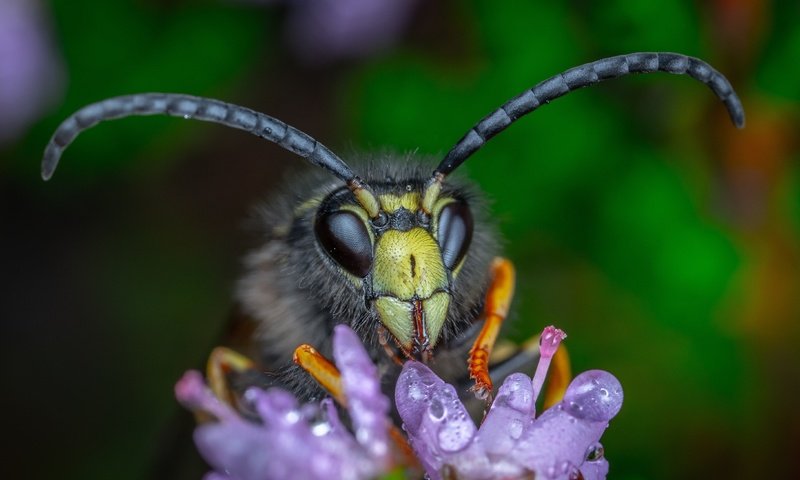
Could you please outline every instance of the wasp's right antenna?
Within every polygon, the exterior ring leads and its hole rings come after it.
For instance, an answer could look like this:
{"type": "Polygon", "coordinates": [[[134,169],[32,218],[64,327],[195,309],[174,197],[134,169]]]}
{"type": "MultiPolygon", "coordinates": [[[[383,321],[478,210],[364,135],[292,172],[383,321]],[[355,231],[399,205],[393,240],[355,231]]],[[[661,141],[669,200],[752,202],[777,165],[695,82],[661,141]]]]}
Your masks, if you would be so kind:
{"type": "Polygon", "coordinates": [[[45,150],[41,168],[42,179],[48,180],[52,175],[65,148],[83,131],[103,121],[133,116],[166,115],[211,122],[242,130],[268,140],[306,159],[313,164],[327,170],[347,184],[360,204],[372,218],[377,218],[381,210],[378,201],[367,185],[356,176],[343,160],[310,136],[268,115],[240,106],[213,99],[180,94],[162,93],[145,93],[111,98],[85,106],[64,120],[54,133],[45,150]]]}

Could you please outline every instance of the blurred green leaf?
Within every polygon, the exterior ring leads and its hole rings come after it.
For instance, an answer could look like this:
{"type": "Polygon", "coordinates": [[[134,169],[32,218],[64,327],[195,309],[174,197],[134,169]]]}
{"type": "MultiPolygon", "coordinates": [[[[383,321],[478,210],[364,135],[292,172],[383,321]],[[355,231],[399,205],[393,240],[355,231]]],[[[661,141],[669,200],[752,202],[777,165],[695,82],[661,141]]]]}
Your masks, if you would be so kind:
{"type": "Polygon", "coordinates": [[[800,25],[796,22],[783,31],[776,32],[772,40],[773,48],[767,50],[763,62],[756,75],[756,82],[760,90],[792,100],[796,102],[800,101],[800,62],[795,61],[800,57],[800,25]]]}
{"type": "Polygon", "coordinates": [[[637,51],[671,51],[692,54],[699,52],[701,31],[699,23],[697,6],[688,0],[670,1],[641,1],[611,0],[602,2],[580,1],[581,7],[577,12],[583,27],[587,29],[586,41],[604,55],[614,55],[637,51]]]}

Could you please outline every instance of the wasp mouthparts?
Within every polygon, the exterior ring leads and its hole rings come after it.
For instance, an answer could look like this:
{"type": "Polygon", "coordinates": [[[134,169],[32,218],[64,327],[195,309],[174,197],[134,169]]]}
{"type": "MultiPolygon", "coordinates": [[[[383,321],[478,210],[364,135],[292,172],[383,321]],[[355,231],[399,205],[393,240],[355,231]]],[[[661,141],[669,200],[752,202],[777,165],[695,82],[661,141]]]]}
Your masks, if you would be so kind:
{"type": "Polygon", "coordinates": [[[412,349],[412,355],[418,360],[424,363],[428,362],[432,355],[431,350],[431,346],[426,326],[423,304],[422,300],[412,300],[412,315],[414,326],[414,333],[412,349]]]}

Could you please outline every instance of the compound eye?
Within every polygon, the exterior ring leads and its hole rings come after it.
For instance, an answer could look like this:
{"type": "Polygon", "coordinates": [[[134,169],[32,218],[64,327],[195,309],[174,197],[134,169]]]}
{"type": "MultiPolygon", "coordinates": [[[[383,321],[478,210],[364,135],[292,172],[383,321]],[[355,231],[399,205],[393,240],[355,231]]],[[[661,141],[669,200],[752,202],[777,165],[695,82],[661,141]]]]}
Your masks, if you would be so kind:
{"type": "Polygon", "coordinates": [[[368,232],[362,220],[355,213],[347,211],[340,211],[326,214],[318,218],[315,224],[315,232],[319,242],[327,253],[340,265],[354,275],[363,278],[369,273],[373,260],[372,243],[368,232]]]}
{"type": "Polygon", "coordinates": [[[462,202],[453,202],[444,206],[439,214],[437,234],[442,253],[444,264],[450,270],[454,269],[465,256],[470,245],[473,229],[473,220],[470,209],[466,203],[462,202]]]}

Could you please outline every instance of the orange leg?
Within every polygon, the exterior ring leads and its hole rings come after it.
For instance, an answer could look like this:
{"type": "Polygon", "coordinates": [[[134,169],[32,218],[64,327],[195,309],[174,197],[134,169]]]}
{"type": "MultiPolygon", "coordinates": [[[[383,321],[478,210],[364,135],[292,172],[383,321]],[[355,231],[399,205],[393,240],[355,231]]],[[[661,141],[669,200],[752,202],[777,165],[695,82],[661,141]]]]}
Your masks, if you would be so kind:
{"type": "Polygon", "coordinates": [[[340,373],[336,366],[321,354],[313,347],[307,344],[303,344],[296,348],[293,358],[294,363],[300,366],[308,373],[343,407],[347,407],[347,400],[344,393],[340,373]]]}
{"type": "Polygon", "coordinates": [[[515,274],[513,265],[509,260],[499,257],[494,259],[490,268],[490,274],[492,278],[486,297],[484,311],[484,324],[469,353],[468,367],[470,378],[474,380],[476,384],[470,389],[481,399],[490,399],[493,386],[489,373],[489,361],[492,349],[496,341],[501,326],[507,315],[510,303],[513,297],[515,274]]]}
{"type": "Polygon", "coordinates": [[[232,372],[240,373],[255,368],[255,364],[251,360],[239,353],[226,347],[215,347],[209,357],[206,368],[209,385],[214,394],[221,400],[236,408],[236,399],[234,393],[230,390],[227,379],[227,375],[232,372]]]}
{"type": "MultiPolygon", "coordinates": [[[[342,386],[341,374],[334,364],[317,351],[314,347],[304,343],[295,349],[293,361],[313,377],[334,399],[341,406],[347,408],[347,399],[342,386]]],[[[397,447],[402,460],[402,464],[415,468],[418,466],[418,461],[406,439],[405,435],[392,423],[389,427],[389,435],[397,447]]]]}

